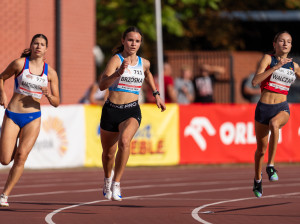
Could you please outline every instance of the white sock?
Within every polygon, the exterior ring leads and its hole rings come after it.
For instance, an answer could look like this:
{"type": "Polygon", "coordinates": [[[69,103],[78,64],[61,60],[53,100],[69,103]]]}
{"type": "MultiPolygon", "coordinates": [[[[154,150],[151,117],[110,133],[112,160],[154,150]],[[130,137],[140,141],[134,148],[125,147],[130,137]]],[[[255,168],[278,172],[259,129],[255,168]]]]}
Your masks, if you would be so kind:
{"type": "Polygon", "coordinates": [[[268,164],[267,167],[274,167],[274,165],[272,164],[268,164]]]}
{"type": "Polygon", "coordinates": [[[107,177],[103,178],[106,180],[104,181],[111,182],[112,181],[111,178],[105,178],[107,177]]]}
{"type": "Polygon", "coordinates": [[[255,178],[256,183],[260,183],[261,182],[261,178],[260,180],[256,180],[255,178]]]}
{"type": "Polygon", "coordinates": [[[115,186],[120,186],[120,182],[116,182],[114,180],[112,184],[115,186]]]}

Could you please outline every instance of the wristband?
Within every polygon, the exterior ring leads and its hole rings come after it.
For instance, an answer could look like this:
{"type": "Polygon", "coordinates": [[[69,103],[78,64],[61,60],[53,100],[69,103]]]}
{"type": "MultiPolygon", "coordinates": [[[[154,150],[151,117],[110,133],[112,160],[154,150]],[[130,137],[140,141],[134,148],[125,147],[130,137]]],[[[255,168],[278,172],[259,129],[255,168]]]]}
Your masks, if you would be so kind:
{"type": "Polygon", "coordinates": [[[123,75],[119,73],[119,69],[117,70],[116,71],[118,75],[119,76],[123,75]]]}
{"type": "Polygon", "coordinates": [[[156,95],[160,95],[159,91],[157,90],[153,92],[153,96],[156,97],[156,95]]]}

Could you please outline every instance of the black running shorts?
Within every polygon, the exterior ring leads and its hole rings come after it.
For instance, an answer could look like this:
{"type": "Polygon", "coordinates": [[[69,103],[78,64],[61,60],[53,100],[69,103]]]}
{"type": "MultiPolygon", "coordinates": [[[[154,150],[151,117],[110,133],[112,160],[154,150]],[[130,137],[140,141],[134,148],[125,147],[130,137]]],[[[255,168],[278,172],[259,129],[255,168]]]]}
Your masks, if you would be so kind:
{"type": "Polygon", "coordinates": [[[130,118],[134,118],[138,121],[139,125],[140,125],[142,117],[140,107],[137,100],[133,102],[126,104],[115,104],[109,101],[109,98],[105,103],[102,109],[102,113],[101,117],[100,126],[103,129],[107,131],[115,132],[119,132],[119,124],[126,120],[130,118]]]}
{"type": "Polygon", "coordinates": [[[269,104],[261,103],[260,100],[257,104],[255,112],[255,120],[263,124],[269,125],[270,120],[274,117],[280,112],[283,111],[285,111],[290,114],[290,110],[287,101],[281,102],[283,103],[273,104],[269,104]]]}

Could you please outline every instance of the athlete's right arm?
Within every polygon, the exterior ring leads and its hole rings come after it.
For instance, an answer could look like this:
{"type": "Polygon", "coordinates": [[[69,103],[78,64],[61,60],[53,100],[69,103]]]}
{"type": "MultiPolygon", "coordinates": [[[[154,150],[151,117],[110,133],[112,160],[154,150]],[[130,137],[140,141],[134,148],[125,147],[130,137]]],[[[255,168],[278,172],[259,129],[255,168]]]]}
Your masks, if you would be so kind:
{"type": "Polygon", "coordinates": [[[99,87],[101,91],[105,90],[106,89],[112,85],[116,79],[120,77],[124,72],[126,68],[127,68],[129,63],[127,59],[124,59],[120,67],[120,60],[118,56],[116,55],[112,57],[108,63],[104,71],[101,76],[101,78],[99,82],[99,87]]]}
{"type": "Polygon", "coordinates": [[[273,69],[268,69],[266,72],[266,68],[271,64],[271,56],[267,54],[265,54],[260,61],[255,75],[253,78],[252,83],[253,86],[255,86],[259,84],[274,72],[277,68],[275,69],[273,66],[273,69]]]}
{"type": "Polygon", "coordinates": [[[276,65],[271,68],[267,70],[266,69],[271,63],[271,56],[267,54],[265,54],[259,63],[259,65],[255,75],[252,81],[252,85],[255,86],[259,84],[269,76],[275,71],[281,67],[285,64],[292,61],[292,59],[290,58],[281,58],[276,65]]]}
{"type": "Polygon", "coordinates": [[[17,74],[21,72],[24,65],[24,58],[19,58],[10,63],[7,67],[0,75],[0,105],[4,106],[4,108],[6,108],[8,104],[6,95],[4,89],[4,84],[5,80],[10,78],[12,76],[17,74]]]}

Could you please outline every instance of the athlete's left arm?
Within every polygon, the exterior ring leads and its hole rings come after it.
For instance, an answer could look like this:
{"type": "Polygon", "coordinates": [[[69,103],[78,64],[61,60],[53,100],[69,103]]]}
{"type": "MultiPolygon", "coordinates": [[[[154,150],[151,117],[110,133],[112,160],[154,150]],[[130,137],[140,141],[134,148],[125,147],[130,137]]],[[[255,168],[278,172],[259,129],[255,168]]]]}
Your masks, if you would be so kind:
{"type": "MultiPolygon", "coordinates": [[[[151,72],[150,71],[150,62],[148,60],[144,59],[143,60],[144,71],[145,77],[145,81],[150,87],[152,91],[153,92],[157,91],[156,88],[153,76],[151,72]]],[[[166,107],[164,103],[161,99],[159,95],[155,95],[156,105],[157,103],[158,108],[160,108],[162,112],[166,110],[166,107]]]]}
{"type": "Polygon", "coordinates": [[[55,70],[49,66],[48,71],[48,81],[50,84],[50,91],[49,91],[48,87],[42,87],[43,95],[45,95],[51,105],[55,107],[59,106],[60,102],[59,87],[58,75],[57,74],[55,70]]]}
{"type": "Polygon", "coordinates": [[[292,62],[294,63],[294,67],[295,73],[298,79],[299,77],[300,79],[300,67],[296,62],[292,62]]]}

